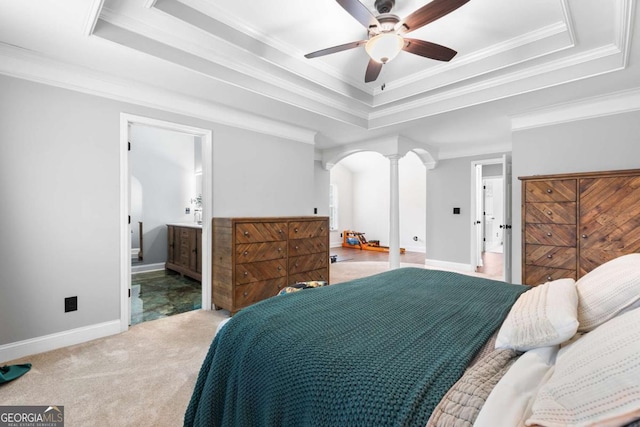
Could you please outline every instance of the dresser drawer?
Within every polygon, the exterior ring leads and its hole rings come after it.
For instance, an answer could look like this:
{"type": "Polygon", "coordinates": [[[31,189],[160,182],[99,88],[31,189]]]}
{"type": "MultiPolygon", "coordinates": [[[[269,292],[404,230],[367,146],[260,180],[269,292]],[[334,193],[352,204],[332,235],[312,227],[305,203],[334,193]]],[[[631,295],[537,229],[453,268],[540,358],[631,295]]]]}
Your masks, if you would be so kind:
{"type": "Polygon", "coordinates": [[[322,220],[317,221],[294,221],[289,224],[289,239],[304,239],[314,237],[328,236],[327,222],[322,220]]]}
{"type": "Polygon", "coordinates": [[[236,310],[246,307],[252,304],[270,297],[276,296],[281,289],[287,286],[287,282],[286,278],[277,278],[279,279],[266,280],[243,285],[234,286],[234,306],[236,310]]]}
{"type": "Polygon", "coordinates": [[[274,259],[287,258],[287,243],[283,241],[280,242],[268,242],[262,243],[240,244],[236,245],[235,251],[236,253],[236,263],[244,263],[269,260],[274,259]]]}
{"type": "Polygon", "coordinates": [[[575,270],[577,261],[577,251],[575,247],[555,246],[535,245],[527,244],[525,247],[525,263],[531,265],[543,266],[550,267],[575,270]]]}
{"type": "Polygon", "coordinates": [[[564,202],[575,202],[577,199],[577,179],[567,179],[565,180],[531,181],[526,182],[525,187],[525,202],[545,202],[549,201],[564,202]]]}
{"type": "Polygon", "coordinates": [[[311,281],[329,281],[329,268],[323,268],[317,270],[309,271],[293,274],[289,276],[289,280],[290,284],[294,284],[298,282],[311,281]]]}
{"type": "Polygon", "coordinates": [[[236,243],[268,242],[275,241],[282,241],[287,239],[288,224],[285,222],[260,222],[256,223],[236,223],[235,232],[236,243]]]}
{"type": "Polygon", "coordinates": [[[576,240],[576,227],[571,225],[553,224],[526,224],[525,229],[525,243],[532,244],[555,246],[570,246],[575,247],[577,243],[576,240]]]}
{"type": "Polygon", "coordinates": [[[570,202],[562,203],[554,202],[548,202],[544,203],[526,203],[525,208],[525,221],[528,223],[545,223],[568,224],[576,224],[576,202],[570,202]]]}
{"type": "Polygon", "coordinates": [[[529,265],[525,265],[524,272],[524,284],[534,286],[546,283],[545,282],[566,278],[576,279],[576,270],[562,269],[529,265]]]}
{"type": "Polygon", "coordinates": [[[236,265],[236,273],[235,280],[236,284],[243,284],[287,276],[287,261],[284,259],[257,262],[240,264],[236,265]]]}
{"type": "Polygon", "coordinates": [[[289,241],[288,252],[289,256],[293,256],[309,254],[322,252],[326,253],[327,249],[327,241],[326,237],[313,237],[315,238],[303,239],[294,239],[289,241]]]}
{"type": "Polygon", "coordinates": [[[328,258],[325,253],[317,253],[319,254],[303,255],[304,256],[290,257],[289,260],[289,273],[294,274],[302,272],[316,270],[322,268],[326,268],[328,264],[328,258]]]}

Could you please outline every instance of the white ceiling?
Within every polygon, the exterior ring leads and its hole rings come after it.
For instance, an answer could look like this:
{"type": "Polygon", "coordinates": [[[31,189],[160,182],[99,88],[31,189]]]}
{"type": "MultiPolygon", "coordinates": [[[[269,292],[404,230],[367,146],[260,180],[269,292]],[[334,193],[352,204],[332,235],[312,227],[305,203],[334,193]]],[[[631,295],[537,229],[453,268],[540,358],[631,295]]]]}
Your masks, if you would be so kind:
{"type": "MultiPolygon", "coordinates": [[[[0,0],[0,73],[12,75],[208,119],[270,132],[314,144],[320,150],[388,136],[399,136],[429,146],[441,158],[509,150],[514,119],[522,123],[543,117],[545,109],[552,112],[567,106],[619,92],[636,94],[640,89],[640,57],[635,0],[472,0],[448,15],[412,33],[411,37],[446,45],[459,53],[448,64],[403,52],[384,67],[376,83],[363,83],[368,57],[362,47],[314,59],[303,58],[305,53],[366,38],[366,30],[334,0],[215,0],[0,0]]],[[[392,12],[403,17],[425,4],[426,0],[398,0],[392,12]]],[[[363,0],[363,4],[374,13],[373,0],[363,0]]]]}

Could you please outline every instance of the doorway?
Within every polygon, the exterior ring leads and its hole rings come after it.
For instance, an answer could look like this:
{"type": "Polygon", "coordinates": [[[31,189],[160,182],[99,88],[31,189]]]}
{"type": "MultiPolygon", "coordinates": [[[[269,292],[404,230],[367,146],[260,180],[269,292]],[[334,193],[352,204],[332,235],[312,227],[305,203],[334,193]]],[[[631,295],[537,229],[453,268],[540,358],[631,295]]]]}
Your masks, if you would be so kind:
{"type": "Polygon", "coordinates": [[[476,271],[491,275],[493,277],[500,277],[508,283],[511,279],[511,165],[510,156],[505,155],[500,158],[472,162],[471,202],[475,215],[472,221],[471,238],[471,259],[476,271]]]}
{"type": "MultiPolygon", "coordinates": [[[[211,183],[212,169],[212,131],[123,113],[121,117],[121,212],[124,219],[121,224],[121,330],[127,330],[132,321],[132,303],[140,304],[140,300],[136,298],[136,287],[132,288],[132,272],[149,270],[149,273],[135,273],[154,276],[161,273],[163,277],[150,277],[152,281],[170,286],[180,286],[185,278],[182,274],[165,273],[164,266],[166,262],[168,223],[185,223],[201,229],[201,280],[199,284],[202,308],[209,311],[211,307],[211,289],[206,284],[211,282],[210,226],[212,197],[211,183]],[[172,137],[190,141],[192,145],[186,152],[191,158],[190,176],[178,179],[165,171],[175,167],[177,153],[168,151],[156,150],[155,155],[144,159],[147,166],[136,174],[132,174],[131,145],[132,139],[140,139],[140,129],[147,129],[156,141],[172,137]],[[163,170],[163,174],[142,179],[139,174],[150,174],[154,168],[163,170]],[[169,217],[160,213],[170,211],[169,217]],[[139,264],[132,270],[133,263],[139,264]],[[142,206],[147,206],[141,213],[142,206]],[[150,167],[153,162],[159,163],[150,167]]],[[[146,278],[139,275],[136,285],[145,282],[146,278]]],[[[178,147],[169,141],[171,150],[178,147]]]]}

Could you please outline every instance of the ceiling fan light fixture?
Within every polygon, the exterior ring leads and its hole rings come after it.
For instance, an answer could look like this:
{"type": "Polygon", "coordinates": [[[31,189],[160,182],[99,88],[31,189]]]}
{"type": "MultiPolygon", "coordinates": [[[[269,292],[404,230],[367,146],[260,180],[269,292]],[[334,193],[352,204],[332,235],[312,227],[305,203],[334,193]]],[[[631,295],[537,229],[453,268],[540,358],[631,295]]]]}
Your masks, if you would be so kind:
{"type": "Polygon", "coordinates": [[[366,53],[375,61],[384,64],[385,64],[395,58],[402,49],[404,45],[404,39],[396,33],[391,32],[387,33],[382,33],[375,36],[368,40],[365,46],[366,53]]]}

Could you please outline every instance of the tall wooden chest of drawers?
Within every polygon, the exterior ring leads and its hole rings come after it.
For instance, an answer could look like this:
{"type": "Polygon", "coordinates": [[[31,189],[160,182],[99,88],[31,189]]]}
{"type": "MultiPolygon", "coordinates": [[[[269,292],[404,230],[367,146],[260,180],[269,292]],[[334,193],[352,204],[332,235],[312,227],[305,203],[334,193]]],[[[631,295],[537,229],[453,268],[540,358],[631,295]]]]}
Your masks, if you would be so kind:
{"type": "Polygon", "coordinates": [[[329,240],[328,217],[307,217],[223,218],[213,218],[212,227],[213,242],[212,265],[212,292],[213,304],[216,309],[228,309],[232,315],[240,309],[254,303],[277,294],[280,289],[300,281],[319,280],[329,281],[329,240]]]}
{"type": "Polygon", "coordinates": [[[640,170],[617,171],[522,177],[522,256],[522,284],[536,285],[561,278],[571,278],[578,279],[605,262],[628,253],[640,252],[640,170]]]}

